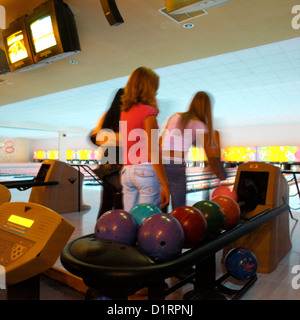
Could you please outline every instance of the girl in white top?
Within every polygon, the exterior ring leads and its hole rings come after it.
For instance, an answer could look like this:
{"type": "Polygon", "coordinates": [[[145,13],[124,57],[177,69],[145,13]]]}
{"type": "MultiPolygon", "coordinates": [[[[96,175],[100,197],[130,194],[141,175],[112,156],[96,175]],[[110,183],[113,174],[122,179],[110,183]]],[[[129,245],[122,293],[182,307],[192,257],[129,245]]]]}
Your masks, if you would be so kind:
{"type": "Polygon", "coordinates": [[[168,121],[162,136],[162,156],[166,171],[167,177],[169,182],[171,197],[171,201],[173,209],[186,204],[186,185],[185,160],[191,145],[195,145],[199,147],[204,147],[211,168],[221,181],[225,179],[225,170],[220,165],[220,149],[216,139],[215,132],[213,128],[211,106],[210,98],[206,92],[201,91],[196,93],[190,104],[188,111],[181,113],[177,113],[171,116],[168,121]]]}

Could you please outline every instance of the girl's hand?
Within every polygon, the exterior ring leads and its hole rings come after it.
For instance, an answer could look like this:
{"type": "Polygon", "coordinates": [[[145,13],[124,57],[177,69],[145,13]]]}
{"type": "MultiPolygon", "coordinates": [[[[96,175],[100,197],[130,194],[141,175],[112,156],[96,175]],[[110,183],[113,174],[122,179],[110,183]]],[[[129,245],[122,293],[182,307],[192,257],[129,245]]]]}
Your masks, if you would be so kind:
{"type": "Polygon", "coordinates": [[[163,208],[167,206],[168,206],[170,197],[170,193],[168,185],[163,185],[161,189],[161,207],[163,208]]]}

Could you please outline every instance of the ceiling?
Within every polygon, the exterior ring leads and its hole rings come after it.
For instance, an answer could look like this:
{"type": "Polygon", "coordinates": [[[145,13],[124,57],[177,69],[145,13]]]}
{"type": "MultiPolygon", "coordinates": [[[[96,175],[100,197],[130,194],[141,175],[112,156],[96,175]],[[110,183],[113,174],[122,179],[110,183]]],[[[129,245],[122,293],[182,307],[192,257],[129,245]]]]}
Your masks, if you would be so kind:
{"type": "MultiPolygon", "coordinates": [[[[189,21],[194,24],[194,28],[187,29],[183,28],[183,23],[178,23],[162,14],[159,10],[165,7],[164,0],[116,0],[117,5],[125,23],[118,26],[110,26],[105,17],[99,0],[65,0],[74,13],[82,50],[78,55],[54,62],[48,66],[23,72],[0,75],[0,118],[0,137],[26,137],[34,139],[38,138],[57,137],[57,131],[65,131],[75,135],[85,134],[91,130],[100,116],[106,111],[116,90],[125,85],[129,74],[136,68],[143,65],[153,68],[160,75],[160,86],[157,97],[160,109],[159,119],[160,125],[172,114],[186,109],[194,93],[200,90],[205,90],[211,93],[214,98],[214,113],[216,127],[225,127],[287,123],[300,123],[300,30],[293,29],[291,22],[294,16],[291,12],[292,7],[298,4],[299,0],[232,0],[228,3],[218,7],[207,9],[207,14],[189,21]],[[77,60],[78,64],[71,64],[70,59],[77,60]]],[[[0,0],[0,5],[5,6],[7,25],[25,13],[29,13],[44,0],[0,0]]],[[[4,47],[0,39],[0,47],[4,47]]]]}

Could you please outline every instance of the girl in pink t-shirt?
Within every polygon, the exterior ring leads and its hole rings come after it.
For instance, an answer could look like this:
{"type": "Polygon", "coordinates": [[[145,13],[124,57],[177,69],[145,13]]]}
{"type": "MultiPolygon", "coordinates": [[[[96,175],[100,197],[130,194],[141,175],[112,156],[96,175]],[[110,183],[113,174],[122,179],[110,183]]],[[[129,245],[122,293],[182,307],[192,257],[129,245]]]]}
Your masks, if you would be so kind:
{"type": "Polygon", "coordinates": [[[151,134],[158,132],[157,118],[158,110],[156,98],[156,94],[159,83],[159,78],[151,69],[144,67],[140,67],[132,72],[126,85],[122,99],[122,109],[120,120],[120,124],[121,144],[123,152],[123,168],[121,174],[121,179],[123,187],[123,198],[124,210],[129,211],[136,205],[140,203],[150,203],[162,208],[168,206],[170,194],[168,182],[163,164],[159,160],[159,154],[158,133],[157,136],[157,144],[158,148],[152,148],[151,134]]]}

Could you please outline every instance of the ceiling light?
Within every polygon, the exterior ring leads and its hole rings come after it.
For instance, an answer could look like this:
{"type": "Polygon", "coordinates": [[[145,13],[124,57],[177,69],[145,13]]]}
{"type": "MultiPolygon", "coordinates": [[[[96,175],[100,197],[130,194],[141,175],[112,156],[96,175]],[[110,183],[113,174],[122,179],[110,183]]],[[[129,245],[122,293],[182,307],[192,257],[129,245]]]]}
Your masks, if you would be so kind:
{"type": "Polygon", "coordinates": [[[193,28],[194,26],[194,24],[190,23],[185,23],[183,26],[184,28],[189,29],[193,28]]]}

